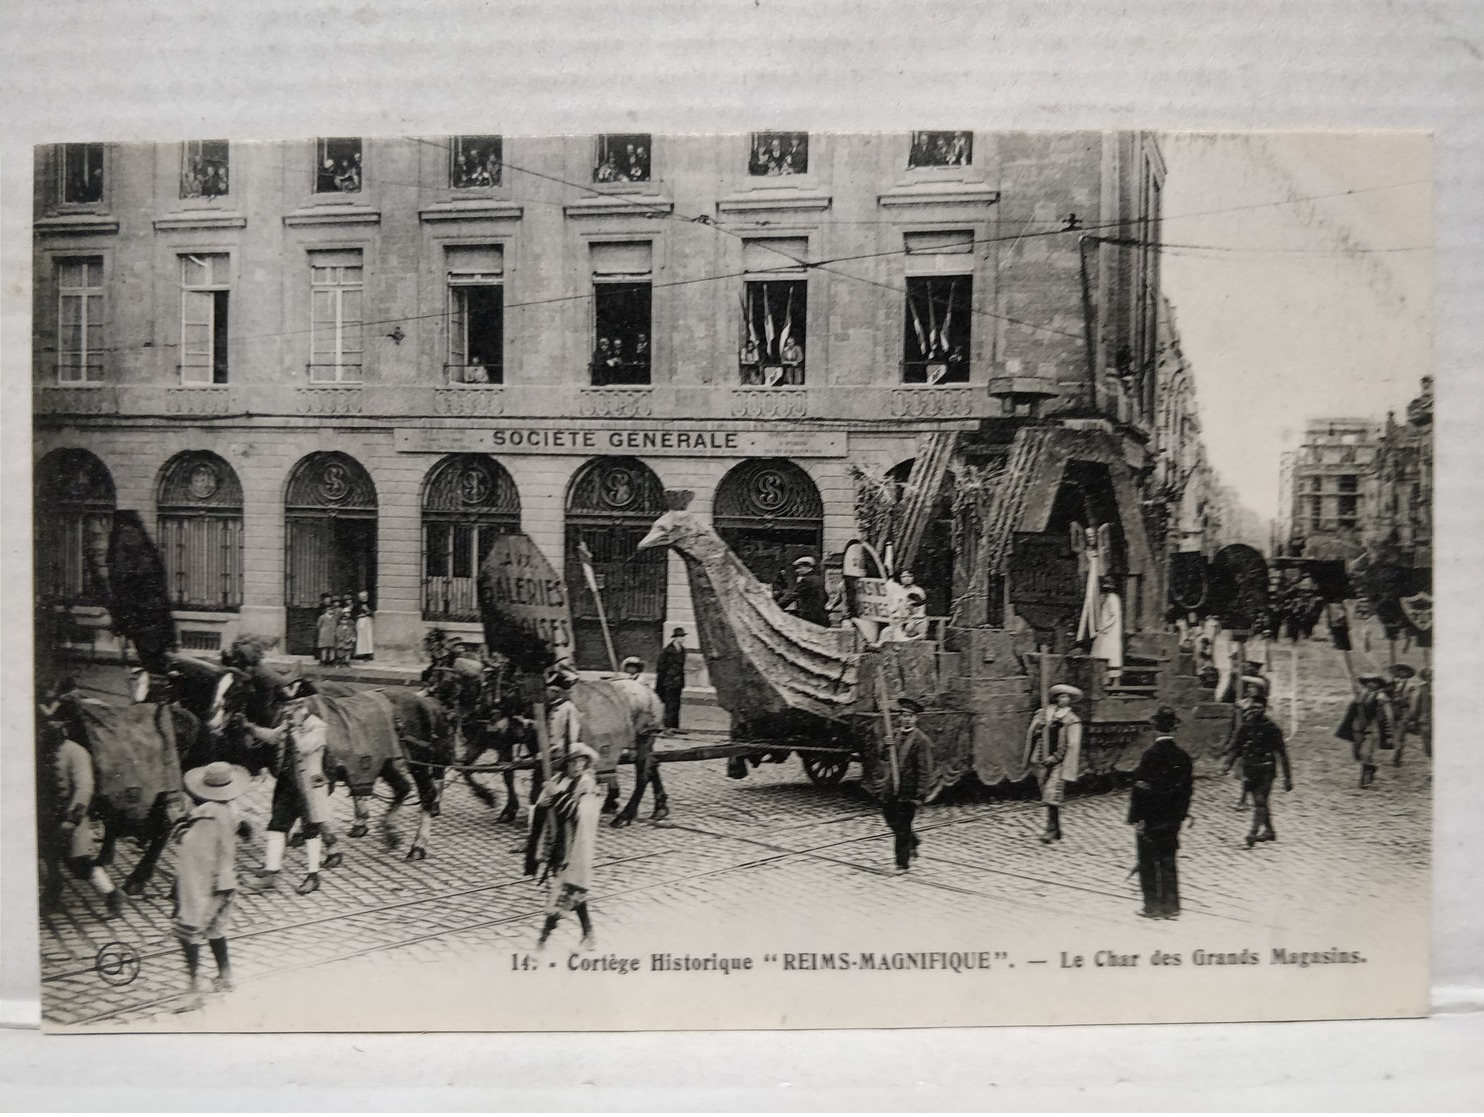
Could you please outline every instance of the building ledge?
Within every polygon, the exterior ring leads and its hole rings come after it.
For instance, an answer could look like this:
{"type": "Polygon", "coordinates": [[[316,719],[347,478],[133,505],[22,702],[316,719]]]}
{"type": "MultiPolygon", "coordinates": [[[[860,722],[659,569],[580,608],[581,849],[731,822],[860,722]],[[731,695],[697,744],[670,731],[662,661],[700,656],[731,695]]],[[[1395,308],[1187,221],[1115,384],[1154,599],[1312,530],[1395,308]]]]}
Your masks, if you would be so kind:
{"type": "Polygon", "coordinates": [[[520,220],[523,215],[523,206],[496,200],[482,199],[456,201],[433,204],[419,210],[420,219],[424,222],[436,222],[478,220],[520,220]]]}
{"type": "Polygon", "coordinates": [[[565,215],[570,218],[622,216],[650,217],[670,215],[675,210],[673,201],[657,196],[612,196],[604,195],[566,204],[563,208],[565,215]]]}
{"type": "Polygon", "coordinates": [[[757,188],[741,194],[734,194],[718,200],[716,204],[719,213],[750,213],[780,211],[823,211],[832,208],[832,195],[819,191],[802,190],[795,188],[757,188]]]}
{"type": "Polygon", "coordinates": [[[958,183],[930,182],[894,188],[878,196],[879,205],[885,207],[958,205],[977,204],[984,205],[998,203],[1000,191],[981,186],[958,183]]]}
{"type": "Polygon", "coordinates": [[[336,204],[303,208],[284,215],[283,225],[291,227],[379,224],[381,220],[380,211],[369,207],[336,204]]]}
{"type": "Polygon", "coordinates": [[[99,214],[68,214],[66,215],[39,218],[34,221],[33,228],[36,235],[65,235],[118,234],[120,227],[119,221],[112,216],[99,214]]]}
{"type": "Polygon", "coordinates": [[[246,228],[247,218],[239,213],[223,211],[201,210],[199,211],[186,211],[168,214],[156,219],[153,224],[156,231],[181,231],[235,229],[246,228]]]}

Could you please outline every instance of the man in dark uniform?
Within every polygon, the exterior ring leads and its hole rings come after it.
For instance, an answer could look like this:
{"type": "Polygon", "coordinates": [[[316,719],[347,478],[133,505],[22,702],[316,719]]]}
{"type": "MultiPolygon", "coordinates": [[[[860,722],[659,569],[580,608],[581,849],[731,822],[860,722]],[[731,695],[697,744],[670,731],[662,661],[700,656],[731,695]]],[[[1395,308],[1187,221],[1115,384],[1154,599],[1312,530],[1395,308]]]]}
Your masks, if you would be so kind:
{"type": "Polygon", "coordinates": [[[823,578],[818,572],[815,558],[805,555],[793,561],[796,574],[794,585],[779,599],[779,605],[786,609],[791,607],[797,616],[813,624],[823,627],[829,627],[826,590],[823,578]]]}
{"type": "Polygon", "coordinates": [[[1289,759],[1281,730],[1266,714],[1267,694],[1259,692],[1249,697],[1247,710],[1232,742],[1231,752],[1223,771],[1228,771],[1239,760],[1242,764],[1244,794],[1250,794],[1253,802],[1253,818],[1251,828],[1245,840],[1249,850],[1257,841],[1272,841],[1276,839],[1269,806],[1269,796],[1280,764],[1283,774],[1285,791],[1291,791],[1293,786],[1289,759]]]}
{"type": "Polygon", "coordinates": [[[1140,916],[1152,919],[1176,919],[1180,911],[1177,863],[1180,828],[1187,816],[1193,788],[1193,766],[1189,755],[1177,744],[1171,734],[1180,721],[1173,708],[1162,705],[1151,719],[1156,735],[1153,745],[1145,752],[1134,774],[1127,821],[1135,826],[1139,876],[1144,899],[1140,916]]]}
{"type": "Polygon", "coordinates": [[[661,651],[658,658],[655,689],[664,706],[664,727],[668,729],[679,729],[681,704],[686,678],[686,662],[687,650],[684,643],[686,631],[683,627],[676,627],[672,632],[671,640],[661,651]]]}
{"type": "Polygon", "coordinates": [[[922,709],[920,703],[904,698],[899,705],[892,728],[895,742],[888,740],[886,783],[883,802],[883,815],[895,838],[896,874],[908,872],[910,860],[917,856],[919,840],[911,829],[917,808],[923,802],[930,787],[932,742],[917,726],[917,718],[922,709]],[[894,743],[894,759],[891,747],[894,743]]]}

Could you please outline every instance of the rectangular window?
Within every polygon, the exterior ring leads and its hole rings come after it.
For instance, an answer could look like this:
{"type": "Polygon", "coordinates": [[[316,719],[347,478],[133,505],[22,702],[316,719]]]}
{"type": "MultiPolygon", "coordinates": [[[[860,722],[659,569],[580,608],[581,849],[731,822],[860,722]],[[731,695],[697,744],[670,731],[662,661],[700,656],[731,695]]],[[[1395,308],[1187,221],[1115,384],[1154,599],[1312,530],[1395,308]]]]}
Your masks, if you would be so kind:
{"type": "Polygon", "coordinates": [[[101,257],[84,257],[57,261],[58,306],[57,331],[58,376],[59,383],[81,383],[98,382],[103,379],[103,261],[101,257]]]}
{"type": "Polygon", "coordinates": [[[453,138],[450,151],[450,187],[456,189],[473,189],[499,186],[501,182],[502,156],[502,138],[498,136],[461,136],[453,138]]]}
{"type": "Polygon", "coordinates": [[[594,347],[590,371],[592,385],[648,385],[651,381],[652,248],[649,242],[591,244],[594,312],[594,347]]]}
{"type": "Polygon", "coordinates": [[[903,383],[927,385],[965,383],[969,381],[972,295],[972,275],[911,275],[907,277],[903,370],[903,383]]]}
{"type": "Polygon", "coordinates": [[[605,134],[598,137],[594,164],[593,181],[599,183],[649,182],[651,178],[651,138],[649,134],[605,134]]]}
{"type": "Polygon", "coordinates": [[[361,381],[363,348],[362,333],[363,273],[361,252],[357,250],[310,252],[311,278],[311,348],[310,371],[311,381],[318,383],[357,383],[361,381]]]}
{"type": "Polygon", "coordinates": [[[968,166],[972,160],[972,131],[926,131],[912,133],[908,167],[913,168],[943,166],[968,166]]]}
{"type": "Polygon", "coordinates": [[[315,193],[356,193],[362,189],[362,141],[359,137],[351,138],[321,138],[316,141],[316,170],[315,193]]]}
{"type": "Polygon", "coordinates": [[[742,338],[739,364],[742,385],[750,386],[781,387],[803,386],[805,382],[805,367],[807,308],[807,285],[805,280],[781,279],[777,280],[749,280],[744,285],[742,338]]]}
{"type": "Polygon", "coordinates": [[[763,176],[780,176],[806,174],[808,170],[808,132],[763,132],[752,134],[751,155],[749,161],[749,175],[756,177],[763,176]]]}
{"type": "Polygon", "coordinates": [[[503,252],[500,246],[457,246],[446,249],[449,304],[447,377],[450,384],[503,384],[503,252]]]}
{"type": "Polygon", "coordinates": [[[1317,496],[1311,498],[1310,505],[1310,530],[1320,530],[1322,523],[1322,499],[1317,496]]]}
{"type": "Polygon", "coordinates": [[[96,204],[103,200],[104,170],[103,163],[104,149],[102,144],[60,144],[60,190],[62,202],[69,204],[96,204]]]}
{"type": "Polygon", "coordinates": [[[1358,475],[1345,474],[1338,477],[1338,491],[1341,493],[1356,493],[1358,490],[1358,475]]]}
{"type": "Polygon", "coordinates": [[[180,371],[184,385],[219,385],[228,383],[228,358],[229,256],[225,254],[181,255],[182,293],[182,322],[180,352],[180,371]]]}
{"type": "Polygon", "coordinates": [[[186,141],[182,146],[182,162],[180,196],[183,199],[223,197],[229,193],[229,143],[225,140],[186,141]]]}
{"type": "Polygon", "coordinates": [[[1342,496],[1338,498],[1337,512],[1341,525],[1351,527],[1355,526],[1358,510],[1358,497],[1353,496],[1342,496]]]}

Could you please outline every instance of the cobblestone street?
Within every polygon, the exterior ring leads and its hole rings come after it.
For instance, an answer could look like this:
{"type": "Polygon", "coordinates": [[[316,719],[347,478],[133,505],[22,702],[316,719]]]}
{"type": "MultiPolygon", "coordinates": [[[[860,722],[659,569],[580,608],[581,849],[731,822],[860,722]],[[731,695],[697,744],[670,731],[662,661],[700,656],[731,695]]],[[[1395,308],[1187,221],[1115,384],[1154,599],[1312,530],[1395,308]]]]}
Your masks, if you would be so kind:
{"type": "MultiPolygon", "coordinates": [[[[998,941],[1032,944],[1054,927],[1114,938],[1135,928],[1148,943],[1224,941],[1259,930],[1307,949],[1328,949],[1337,914],[1381,896],[1388,911],[1411,911],[1425,927],[1429,868],[1430,760],[1413,748],[1400,768],[1384,766],[1374,788],[1361,791],[1348,745],[1333,738],[1347,693],[1339,653],[1318,640],[1297,649],[1299,733],[1290,741],[1296,790],[1273,795],[1279,841],[1245,849],[1248,815],[1234,811],[1238,786],[1209,763],[1198,765],[1193,827],[1184,832],[1180,864],[1184,912],[1178,923],[1150,925],[1136,918],[1139,899],[1124,791],[1073,798],[1063,812],[1064,842],[1040,845],[1040,806],[1031,800],[965,796],[920,811],[921,858],[907,877],[892,877],[889,832],[851,774],[840,788],[818,789],[805,779],[797,759],[759,766],[743,780],[727,779],[724,760],[664,766],[672,813],[667,823],[600,830],[593,913],[601,950],[628,948],[635,955],[680,944],[717,943],[716,928],[752,941],[755,949],[869,949],[879,940],[922,942],[928,950],[983,939],[988,926],[998,941]]],[[[322,891],[302,898],[292,891],[303,865],[301,851],[289,850],[282,890],[261,895],[240,887],[231,950],[241,1003],[291,990],[309,969],[317,979],[358,981],[386,964],[503,958],[531,949],[546,893],[520,874],[520,827],[501,823],[460,784],[450,782],[426,862],[408,862],[372,836],[343,842],[345,864],[324,874],[322,891]]],[[[118,919],[106,921],[96,895],[69,879],[63,912],[42,922],[42,1007],[46,1021],[63,1026],[214,1026],[227,1007],[220,999],[190,1018],[175,1016],[184,972],[170,929],[171,854],[155,879],[118,919]],[[109,943],[125,943],[141,957],[138,978],[124,985],[108,984],[94,964],[109,943]]],[[[1274,649],[1272,717],[1288,732],[1293,669],[1287,645],[1274,649]]],[[[118,668],[95,668],[86,682],[105,698],[122,691],[118,668]]],[[[257,844],[241,843],[238,868],[245,881],[262,856],[257,844]]],[[[554,941],[563,956],[576,945],[577,927],[562,925],[554,941]]],[[[351,803],[342,790],[335,799],[340,834],[350,827],[351,803]]],[[[250,793],[251,808],[265,816],[270,783],[262,782],[250,793]]],[[[129,868],[136,851],[125,844],[113,876],[129,868]]],[[[401,820],[405,838],[416,818],[410,809],[401,820]]],[[[1358,650],[1358,667],[1375,662],[1358,650]]]]}

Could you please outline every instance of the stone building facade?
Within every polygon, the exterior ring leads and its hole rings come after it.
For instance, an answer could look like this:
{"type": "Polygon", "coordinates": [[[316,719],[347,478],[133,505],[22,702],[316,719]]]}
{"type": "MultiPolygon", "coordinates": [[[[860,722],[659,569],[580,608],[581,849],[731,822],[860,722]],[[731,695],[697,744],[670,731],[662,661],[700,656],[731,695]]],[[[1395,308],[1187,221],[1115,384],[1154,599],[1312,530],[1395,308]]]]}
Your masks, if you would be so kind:
{"type": "Polygon", "coordinates": [[[1289,552],[1316,559],[1354,559],[1363,554],[1376,517],[1376,457],[1383,424],[1375,419],[1337,417],[1312,419],[1307,424],[1301,444],[1284,463],[1284,486],[1290,499],[1289,552]]]}
{"type": "MultiPolygon", "coordinates": [[[[670,489],[686,489],[759,576],[770,579],[800,554],[837,555],[856,534],[859,477],[906,479],[937,438],[954,440],[953,476],[1005,465],[1020,430],[1058,430],[1088,446],[1117,477],[1099,498],[1139,556],[1141,617],[1158,612],[1160,571],[1143,534],[1157,397],[1159,150],[1147,134],[926,133],[866,135],[326,138],[277,143],[68,144],[38,149],[35,168],[34,381],[38,593],[93,629],[104,623],[97,562],[113,509],[136,509],[158,533],[185,646],[210,650],[247,631],[278,635],[291,653],[309,652],[320,594],[370,593],[382,656],[413,657],[429,627],[478,633],[472,577],[493,534],[524,530],[567,578],[583,665],[608,665],[577,556],[587,547],[620,650],[651,659],[673,625],[696,628],[682,561],[633,549],[670,489]]],[[[953,513],[923,548],[933,611],[976,624],[1004,618],[987,589],[997,557],[952,552],[953,513]]]]}

